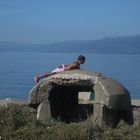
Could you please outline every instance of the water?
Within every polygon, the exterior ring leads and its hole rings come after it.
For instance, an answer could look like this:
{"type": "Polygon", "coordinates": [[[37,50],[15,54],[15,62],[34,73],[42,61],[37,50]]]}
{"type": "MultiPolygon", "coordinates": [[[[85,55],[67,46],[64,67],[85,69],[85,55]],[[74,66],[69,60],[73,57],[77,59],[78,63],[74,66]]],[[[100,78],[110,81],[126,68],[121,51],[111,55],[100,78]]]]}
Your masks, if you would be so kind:
{"type": "MultiPolygon", "coordinates": [[[[23,99],[28,98],[28,95],[30,90],[35,84],[33,77],[37,74],[43,73],[47,71],[50,71],[60,64],[66,64],[71,62],[75,60],[79,54],[72,53],[72,54],[57,53],[53,54],[49,53],[45,53],[25,52],[0,52],[0,98],[19,98],[23,99]]],[[[82,66],[82,69],[85,69],[91,71],[95,71],[100,72],[106,75],[110,76],[119,81],[129,90],[132,98],[140,99],[140,86],[139,82],[140,76],[139,71],[140,73],[140,55],[126,55],[104,54],[83,54],[85,55],[87,59],[86,63],[82,66]]]]}

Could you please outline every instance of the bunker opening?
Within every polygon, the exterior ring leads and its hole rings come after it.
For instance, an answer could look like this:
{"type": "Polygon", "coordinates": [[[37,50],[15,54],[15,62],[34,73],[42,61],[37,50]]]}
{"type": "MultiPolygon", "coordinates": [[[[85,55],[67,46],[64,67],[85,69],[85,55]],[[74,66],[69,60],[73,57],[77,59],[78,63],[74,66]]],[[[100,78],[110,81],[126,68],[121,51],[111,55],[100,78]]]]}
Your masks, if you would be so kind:
{"type": "Polygon", "coordinates": [[[87,93],[87,94],[91,92],[92,93],[94,92],[92,87],[88,85],[87,86],[67,85],[53,85],[53,87],[49,94],[49,98],[50,108],[51,118],[58,120],[65,121],[65,122],[78,121],[86,120],[90,115],[93,115],[93,104],[85,102],[86,103],[81,102],[79,96],[81,92],[87,93]]]}

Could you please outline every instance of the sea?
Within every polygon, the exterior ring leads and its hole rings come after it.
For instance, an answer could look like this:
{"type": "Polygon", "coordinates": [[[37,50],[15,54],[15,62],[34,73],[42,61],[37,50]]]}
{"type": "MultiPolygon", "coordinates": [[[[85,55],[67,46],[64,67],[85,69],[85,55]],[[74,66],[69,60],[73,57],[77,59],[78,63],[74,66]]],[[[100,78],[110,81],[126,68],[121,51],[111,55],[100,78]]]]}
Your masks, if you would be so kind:
{"type": "MultiPolygon", "coordinates": [[[[0,53],[0,97],[1,99],[10,98],[23,99],[27,99],[30,91],[35,84],[34,77],[35,76],[52,70],[61,64],[67,64],[72,62],[76,60],[78,55],[82,53],[51,53],[43,52],[45,53],[39,52],[19,52],[15,51],[11,52],[5,51],[1,52],[0,53]]],[[[123,84],[128,90],[130,92],[131,98],[136,99],[140,99],[140,55],[110,54],[101,54],[87,53],[83,53],[81,54],[86,56],[86,60],[85,64],[81,66],[81,69],[85,69],[85,70],[98,72],[111,77],[117,80],[123,84]]]]}

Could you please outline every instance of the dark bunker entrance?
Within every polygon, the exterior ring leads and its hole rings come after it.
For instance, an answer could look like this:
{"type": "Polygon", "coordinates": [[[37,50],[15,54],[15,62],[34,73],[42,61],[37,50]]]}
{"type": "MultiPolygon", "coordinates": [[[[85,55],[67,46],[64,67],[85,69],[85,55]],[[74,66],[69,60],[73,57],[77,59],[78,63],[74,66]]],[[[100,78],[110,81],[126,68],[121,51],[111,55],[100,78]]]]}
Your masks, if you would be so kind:
{"type": "Polygon", "coordinates": [[[73,86],[59,85],[53,85],[53,87],[49,94],[49,98],[50,108],[51,118],[62,121],[69,122],[73,121],[76,122],[86,120],[87,118],[88,117],[93,114],[93,104],[81,103],[79,103],[79,97],[78,99],[79,92],[93,92],[93,87],[87,86],[79,86],[71,85],[73,86]]]}

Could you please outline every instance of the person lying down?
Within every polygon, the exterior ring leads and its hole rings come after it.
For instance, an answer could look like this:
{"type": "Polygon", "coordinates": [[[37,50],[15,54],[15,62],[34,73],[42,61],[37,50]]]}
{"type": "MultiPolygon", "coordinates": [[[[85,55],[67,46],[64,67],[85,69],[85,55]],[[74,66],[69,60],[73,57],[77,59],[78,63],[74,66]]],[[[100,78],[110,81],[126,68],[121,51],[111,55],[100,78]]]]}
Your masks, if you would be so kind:
{"type": "Polygon", "coordinates": [[[76,61],[73,62],[69,64],[63,64],[57,67],[53,70],[51,72],[47,72],[43,74],[35,76],[34,79],[37,84],[42,78],[45,78],[51,75],[52,75],[65,71],[77,69],[80,69],[80,65],[85,63],[86,57],[82,55],[79,55],[76,61]]]}

